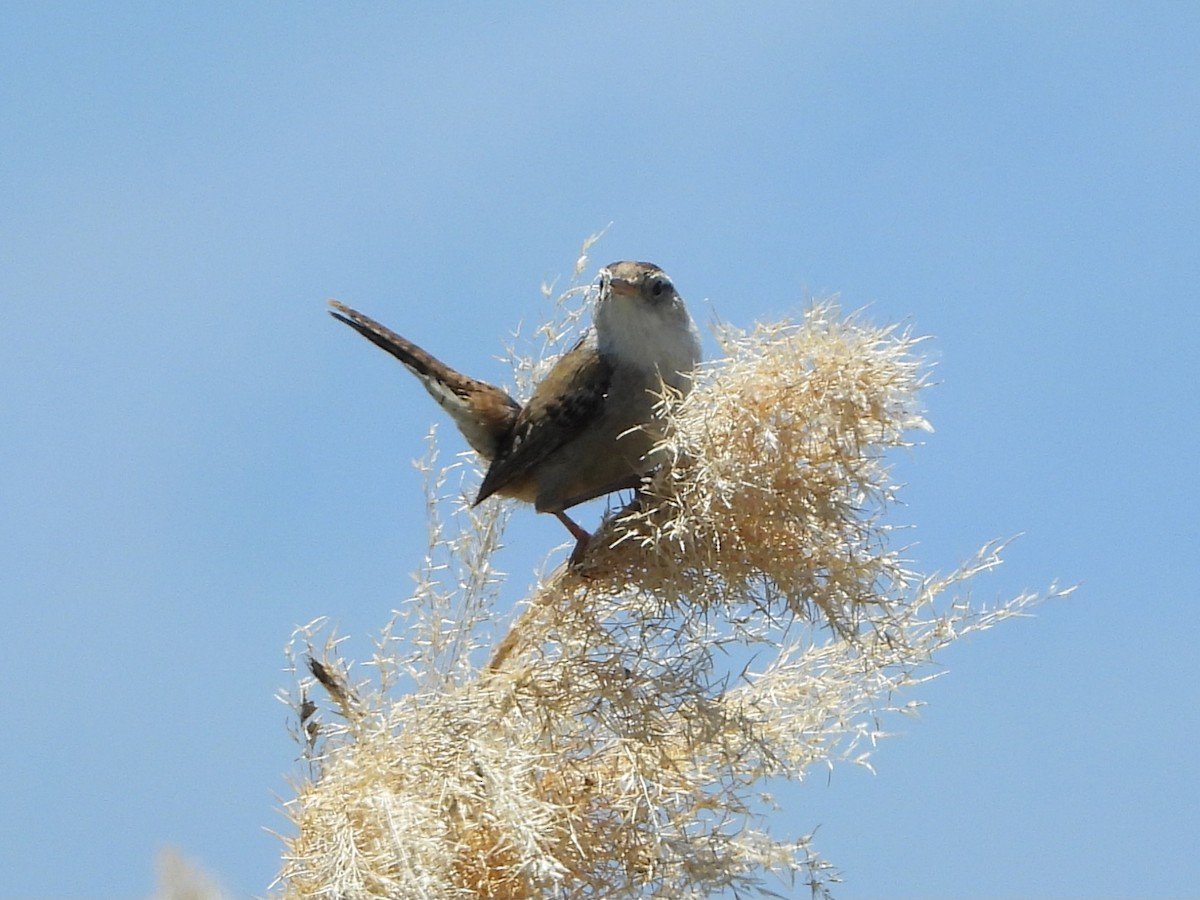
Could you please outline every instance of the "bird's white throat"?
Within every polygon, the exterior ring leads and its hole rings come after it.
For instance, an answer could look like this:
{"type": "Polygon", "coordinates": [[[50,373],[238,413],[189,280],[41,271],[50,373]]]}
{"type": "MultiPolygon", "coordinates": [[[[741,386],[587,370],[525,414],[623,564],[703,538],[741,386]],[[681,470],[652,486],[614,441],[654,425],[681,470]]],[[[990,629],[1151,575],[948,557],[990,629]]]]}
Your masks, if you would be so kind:
{"type": "Polygon", "coordinates": [[[682,300],[676,297],[673,301],[649,304],[639,299],[611,297],[598,303],[595,315],[596,338],[601,353],[643,370],[660,373],[665,383],[685,393],[690,386],[690,374],[701,359],[701,346],[698,331],[682,300]]]}

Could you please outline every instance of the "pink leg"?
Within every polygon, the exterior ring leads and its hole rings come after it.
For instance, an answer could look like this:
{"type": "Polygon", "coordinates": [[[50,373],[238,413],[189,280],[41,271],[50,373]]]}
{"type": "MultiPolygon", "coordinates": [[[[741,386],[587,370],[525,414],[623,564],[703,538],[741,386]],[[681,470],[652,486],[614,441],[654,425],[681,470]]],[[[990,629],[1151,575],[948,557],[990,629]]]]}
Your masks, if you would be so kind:
{"type": "Polygon", "coordinates": [[[582,560],[591,539],[591,534],[585,530],[563,512],[559,511],[554,514],[576,539],[577,543],[568,560],[568,566],[575,566],[582,560]]]}

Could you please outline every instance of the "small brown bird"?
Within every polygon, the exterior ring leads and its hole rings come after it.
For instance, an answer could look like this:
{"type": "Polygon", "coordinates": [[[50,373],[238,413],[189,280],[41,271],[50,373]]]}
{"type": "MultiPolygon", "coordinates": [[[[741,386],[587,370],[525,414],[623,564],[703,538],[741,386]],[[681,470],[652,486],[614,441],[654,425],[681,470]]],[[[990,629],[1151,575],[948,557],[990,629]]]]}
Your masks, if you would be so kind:
{"type": "Polygon", "coordinates": [[[681,297],[661,268],[646,262],[616,262],[600,270],[593,328],[557,361],[523,407],[501,388],[460,374],[408,340],[345,305],[331,300],[334,316],[400,360],[453,419],[471,447],[490,464],[474,503],[496,494],[535,504],[536,511],[555,514],[577,540],[570,562],[577,563],[585,552],[591,535],[566,515],[565,510],[584,501],[640,484],[641,476],[655,466],[650,452],[663,433],[655,407],[664,385],[685,394],[691,387],[691,373],[702,356],[698,332],[681,297]]]}

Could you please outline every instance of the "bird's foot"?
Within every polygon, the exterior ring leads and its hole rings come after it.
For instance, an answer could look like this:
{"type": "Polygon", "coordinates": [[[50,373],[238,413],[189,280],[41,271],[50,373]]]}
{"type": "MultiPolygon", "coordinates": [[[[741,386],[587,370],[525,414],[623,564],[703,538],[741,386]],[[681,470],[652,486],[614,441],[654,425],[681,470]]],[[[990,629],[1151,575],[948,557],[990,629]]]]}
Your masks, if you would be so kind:
{"type": "Polygon", "coordinates": [[[568,568],[576,568],[585,556],[591,540],[592,535],[563,512],[559,511],[554,513],[559,520],[569,531],[576,540],[576,545],[568,559],[568,568]]]}

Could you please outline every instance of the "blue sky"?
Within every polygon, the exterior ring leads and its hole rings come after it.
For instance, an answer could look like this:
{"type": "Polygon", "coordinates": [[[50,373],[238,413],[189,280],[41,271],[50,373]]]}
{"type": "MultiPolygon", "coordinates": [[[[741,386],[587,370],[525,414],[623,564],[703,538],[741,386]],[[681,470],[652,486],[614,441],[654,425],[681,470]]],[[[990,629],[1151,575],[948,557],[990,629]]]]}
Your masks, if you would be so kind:
{"type": "MultiPolygon", "coordinates": [[[[777,320],[825,293],[931,336],[938,384],[926,398],[936,432],[898,468],[919,566],[945,570],[989,540],[1021,534],[1002,569],[976,585],[982,600],[1079,580],[1077,594],[955,647],[942,660],[948,673],[916,696],[930,705],[877,750],[874,776],[850,767],[814,775],[780,817],[781,828],[817,831],[817,846],[846,876],[841,897],[1193,897],[1200,880],[1200,782],[1193,758],[1200,731],[1194,631],[1197,575],[1197,286],[1200,276],[1200,13],[1184,4],[960,3],[495,5],[491,4],[9,4],[0,33],[0,293],[6,316],[0,343],[0,595],[6,640],[0,766],[0,897],[130,897],[151,893],[155,852],[170,843],[214,872],[236,895],[262,895],[278,868],[277,811],[295,755],[275,693],[284,684],[282,648],[294,625],[329,614],[359,657],[407,591],[424,544],[420,479],[409,464],[439,411],[397,365],[324,315],[328,296],[361,308],[482,378],[507,378],[493,356],[516,323],[537,318],[540,280],[569,272],[582,238],[612,222],[593,259],[649,258],[668,270],[700,319],[777,320]]],[[[562,527],[530,512],[517,514],[504,561],[516,598],[562,527]]]]}

